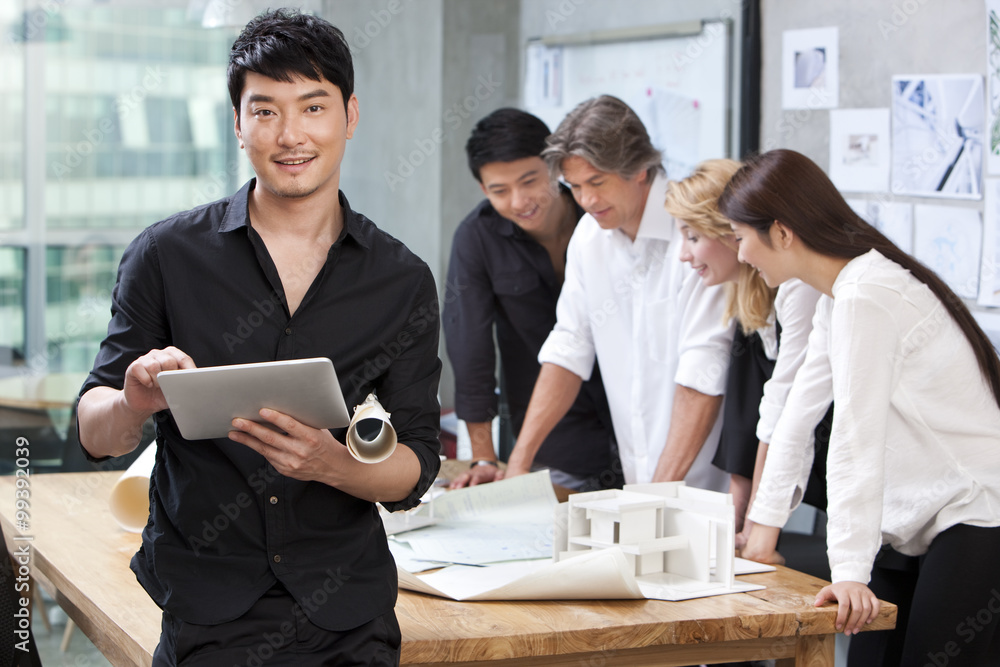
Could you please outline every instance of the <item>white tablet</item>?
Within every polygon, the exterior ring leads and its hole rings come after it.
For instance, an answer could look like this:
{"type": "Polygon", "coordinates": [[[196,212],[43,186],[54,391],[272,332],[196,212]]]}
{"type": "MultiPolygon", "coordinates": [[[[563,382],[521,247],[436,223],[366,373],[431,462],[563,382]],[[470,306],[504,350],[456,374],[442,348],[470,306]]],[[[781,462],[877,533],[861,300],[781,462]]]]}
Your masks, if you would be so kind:
{"type": "Polygon", "coordinates": [[[350,417],[332,362],[325,357],[297,360],[291,360],[166,371],[159,372],[157,379],[181,435],[188,440],[225,438],[232,429],[232,419],[240,417],[263,423],[259,415],[259,409],[268,408],[284,413],[313,428],[336,428],[349,426],[350,417]]]}

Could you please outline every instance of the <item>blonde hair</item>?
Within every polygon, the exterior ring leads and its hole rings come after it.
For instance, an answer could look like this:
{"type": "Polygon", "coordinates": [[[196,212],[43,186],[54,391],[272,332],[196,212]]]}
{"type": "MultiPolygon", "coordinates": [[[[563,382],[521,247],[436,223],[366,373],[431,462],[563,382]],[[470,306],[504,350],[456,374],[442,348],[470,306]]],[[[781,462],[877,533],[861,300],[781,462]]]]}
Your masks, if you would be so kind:
{"type": "MultiPolygon", "coordinates": [[[[690,176],[679,181],[669,181],[665,209],[676,219],[682,221],[697,233],[708,238],[725,241],[733,236],[729,220],[718,210],[717,201],[730,179],[743,166],[738,162],[728,159],[703,160],[690,176]]],[[[736,318],[746,334],[766,327],[772,312],[776,290],[767,286],[764,280],[751,265],[740,263],[737,282],[725,284],[727,299],[725,319],[736,318]]]]}

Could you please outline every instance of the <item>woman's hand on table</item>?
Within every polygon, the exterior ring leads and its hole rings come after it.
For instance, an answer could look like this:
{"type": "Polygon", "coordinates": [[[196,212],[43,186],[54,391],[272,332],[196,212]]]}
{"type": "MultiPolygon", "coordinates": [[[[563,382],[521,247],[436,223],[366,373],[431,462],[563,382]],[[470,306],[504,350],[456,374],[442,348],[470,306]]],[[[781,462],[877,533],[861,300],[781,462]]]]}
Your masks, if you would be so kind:
{"type": "Polygon", "coordinates": [[[843,631],[845,635],[853,635],[861,631],[865,625],[870,624],[878,615],[880,608],[880,602],[867,586],[859,582],[849,581],[842,581],[825,587],[818,592],[815,603],[817,607],[835,601],[839,603],[838,612],[835,623],[836,631],[843,631]]]}

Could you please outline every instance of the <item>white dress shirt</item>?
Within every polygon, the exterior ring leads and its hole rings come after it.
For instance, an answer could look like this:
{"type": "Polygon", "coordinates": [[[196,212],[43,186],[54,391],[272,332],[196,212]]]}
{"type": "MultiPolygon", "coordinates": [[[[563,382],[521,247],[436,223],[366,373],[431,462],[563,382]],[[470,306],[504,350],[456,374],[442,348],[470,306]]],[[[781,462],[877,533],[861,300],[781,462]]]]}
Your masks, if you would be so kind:
{"type": "Polygon", "coordinates": [[[773,322],[759,332],[766,356],[775,363],[771,377],[764,385],[756,436],[761,442],[770,443],[774,429],[783,410],[797,372],[805,359],[812,322],[821,292],[797,279],[791,279],[780,285],[775,296],[773,317],[781,327],[779,347],[777,330],[773,322]]]}
{"type": "Polygon", "coordinates": [[[781,526],[799,501],[814,455],[801,419],[786,419],[784,415],[811,411],[821,418],[817,405],[833,399],[836,405],[828,455],[828,550],[833,581],[868,582],[877,551],[884,542],[907,555],[923,555],[936,535],[959,522],[984,528],[1000,525],[1000,408],[981,373],[968,340],[938,298],[907,271],[874,250],[849,262],[833,285],[833,299],[823,296],[818,305],[806,358],[772,438],[768,458],[750,518],[765,525],[781,526]]]}
{"type": "MultiPolygon", "coordinates": [[[[557,304],[557,323],[539,353],[539,362],[556,364],[587,380],[596,358],[600,363],[626,483],[650,483],[669,431],[676,383],[710,395],[721,395],[724,390],[734,325],[723,322],[724,296],[720,287],[706,288],[688,265],[679,261],[680,243],[672,243],[675,224],[664,208],[667,179],[660,174],[652,183],[635,241],[631,241],[621,230],[603,230],[589,213],[580,220],[568,246],[565,281],[557,304]]],[[[728,488],[728,475],[711,464],[718,443],[722,412],[685,479],[689,486],[722,491],[728,488]]]]}

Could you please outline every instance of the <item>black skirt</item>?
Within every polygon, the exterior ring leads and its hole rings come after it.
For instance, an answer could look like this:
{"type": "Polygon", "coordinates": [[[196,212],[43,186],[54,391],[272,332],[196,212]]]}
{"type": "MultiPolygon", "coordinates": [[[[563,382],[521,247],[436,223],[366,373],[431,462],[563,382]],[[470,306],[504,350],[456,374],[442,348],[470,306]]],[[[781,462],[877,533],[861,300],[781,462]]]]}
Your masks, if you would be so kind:
{"type": "Polygon", "coordinates": [[[763,393],[763,386],[771,377],[776,362],[767,358],[762,340],[757,332],[746,335],[738,325],[732,343],[730,364],[727,379],[723,412],[723,423],[718,448],[712,464],[726,472],[749,478],[753,477],[758,445],[756,431],[759,418],[759,408],[763,393]]]}

